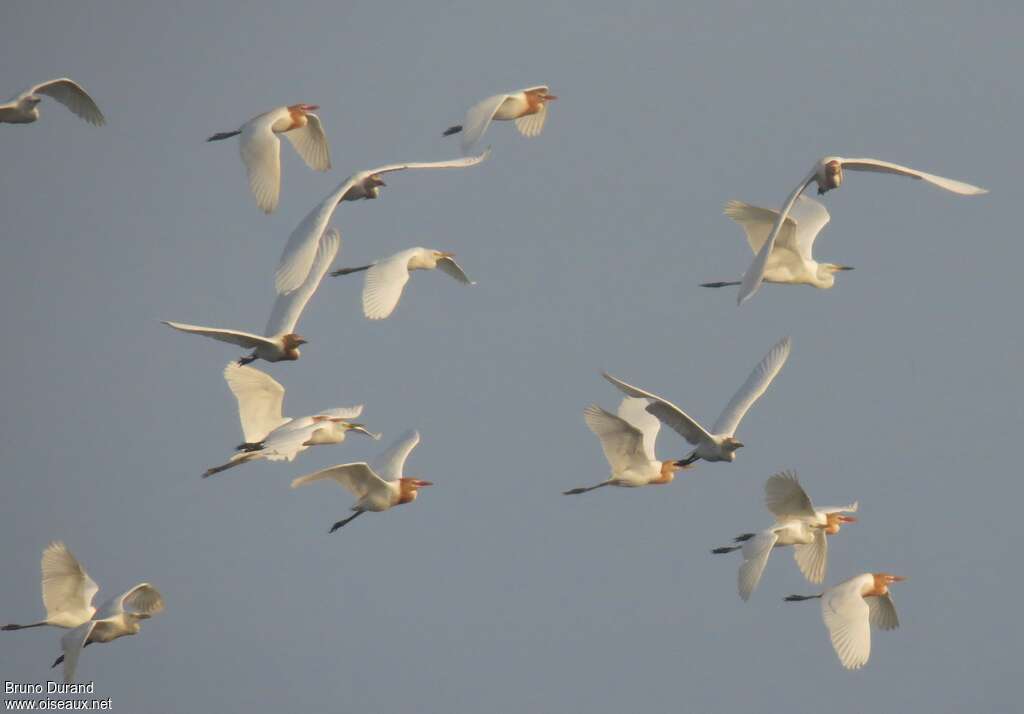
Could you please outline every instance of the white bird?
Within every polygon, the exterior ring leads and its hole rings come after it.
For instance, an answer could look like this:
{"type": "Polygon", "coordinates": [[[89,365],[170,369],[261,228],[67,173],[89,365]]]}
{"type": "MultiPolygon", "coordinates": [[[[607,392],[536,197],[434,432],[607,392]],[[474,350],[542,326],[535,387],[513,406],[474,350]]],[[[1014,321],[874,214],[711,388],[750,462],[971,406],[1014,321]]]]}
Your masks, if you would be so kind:
{"type": "Polygon", "coordinates": [[[367,270],[362,295],[363,314],[369,319],[376,320],[388,318],[397,306],[410,276],[410,271],[438,269],[464,284],[471,285],[476,284],[468,278],[459,264],[454,260],[455,254],[421,247],[415,247],[400,252],[371,264],[359,267],[345,268],[332,272],[330,276],[339,276],[367,270]]]}
{"type": "Polygon", "coordinates": [[[323,277],[340,249],[340,236],[334,228],[326,230],[318,243],[313,266],[299,290],[277,297],[264,336],[240,331],[199,326],[169,321],[162,323],[180,331],[200,335],[253,350],[250,355],[241,358],[237,361],[243,365],[258,359],[270,362],[298,360],[300,356],[299,346],[308,342],[293,331],[307,303],[317,289],[323,277]]]}
{"type": "Polygon", "coordinates": [[[719,554],[728,553],[742,548],[743,561],[738,572],[738,589],[741,599],[747,601],[759,582],[770,554],[775,547],[794,546],[794,557],[804,577],[810,582],[817,584],[824,580],[827,564],[828,545],[826,536],[838,533],[842,525],[857,522],[856,518],[845,514],[858,511],[858,503],[835,507],[815,508],[800,484],[795,472],[785,471],[769,477],[765,484],[765,505],[777,519],[774,525],[757,533],[744,533],[733,540],[738,545],[715,548],[712,553],[719,554]]]}
{"type": "Polygon", "coordinates": [[[313,445],[337,444],[344,441],[349,430],[379,439],[379,435],[369,432],[364,425],[350,421],[362,413],[363,405],[325,409],[313,415],[293,418],[283,417],[282,408],[285,391],[282,385],[263,371],[229,362],[224,371],[225,380],[237,400],[239,416],[245,441],[236,448],[237,453],[225,464],[208,469],[204,474],[204,478],[236,466],[259,459],[292,461],[300,452],[313,445]]]}
{"type": "Polygon", "coordinates": [[[523,136],[534,137],[540,134],[545,124],[547,109],[546,102],[558,99],[549,93],[549,86],[541,85],[516,91],[494,95],[479,102],[468,110],[462,125],[455,125],[443,132],[443,137],[462,132],[462,149],[464,154],[481,138],[493,120],[514,120],[516,128],[523,136]]]}
{"type": "Polygon", "coordinates": [[[584,409],[584,419],[588,427],[599,439],[606,458],[611,468],[611,474],[608,479],[593,486],[576,488],[563,492],[564,495],[578,495],[604,486],[637,487],[655,484],[667,484],[673,481],[676,472],[684,468],[681,462],[673,460],[658,461],[655,454],[655,442],[662,422],[645,410],[649,403],[647,399],[626,397],[621,402],[616,416],[593,404],[584,409]]]}
{"type": "Polygon", "coordinates": [[[843,666],[848,669],[860,669],[869,659],[871,646],[870,625],[882,630],[892,630],[900,625],[889,588],[892,583],[902,581],[907,578],[886,573],[865,573],[849,579],[827,589],[822,594],[807,596],[791,595],[783,599],[790,602],[821,598],[823,620],[829,631],[832,644],[843,666]]]}
{"type": "Polygon", "coordinates": [[[0,629],[7,631],[38,627],[47,625],[65,628],[74,628],[90,619],[96,610],[91,601],[98,591],[98,587],[63,542],[53,541],[44,549],[41,560],[42,584],[42,598],[47,614],[44,620],[28,625],[7,624],[0,629]]]}
{"type": "Polygon", "coordinates": [[[301,286],[307,278],[314,263],[317,242],[341,201],[349,201],[378,198],[381,187],[386,185],[380,175],[410,169],[431,169],[464,168],[476,165],[485,160],[490,154],[489,148],[482,155],[446,161],[392,164],[379,167],[375,169],[357,172],[343,182],[308,214],[293,231],[283,251],[275,276],[275,289],[280,294],[287,294],[301,286]]]}
{"type": "Polygon", "coordinates": [[[48,96],[58,101],[79,117],[95,126],[105,125],[105,118],[93,99],[80,85],[68,78],[57,78],[29,87],[0,105],[0,123],[24,124],[36,122],[40,116],[38,105],[42,100],[41,95],[48,96]]]}
{"type": "Polygon", "coordinates": [[[91,619],[68,632],[61,639],[63,654],[57,658],[52,667],[64,662],[64,682],[73,682],[79,656],[83,648],[93,643],[106,643],[121,637],[137,634],[141,628],[141,622],[164,610],[165,605],[161,594],[150,583],[140,583],[124,593],[105,602],[91,619]]]}
{"type": "Polygon", "coordinates": [[[395,506],[416,500],[418,488],[432,486],[432,482],[403,476],[404,464],[410,452],[421,441],[418,431],[410,431],[405,434],[387,450],[369,463],[359,462],[337,465],[294,479],[291,484],[291,489],[319,480],[332,479],[345,488],[359,500],[352,508],[353,515],[337,522],[330,528],[329,533],[334,532],[367,511],[379,512],[388,510],[395,506]]]}
{"type": "Polygon", "coordinates": [[[223,140],[240,134],[239,146],[242,160],[246,168],[250,189],[256,200],[258,207],[266,213],[272,213],[278,206],[280,187],[280,143],[278,135],[283,134],[291,143],[304,162],[315,171],[328,171],[331,167],[329,144],[320,119],[314,112],[319,106],[301,103],[277,108],[253,118],[234,131],[216,133],[208,138],[208,142],[223,140]]]}
{"type": "Polygon", "coordinates": [[[687,442],[696,447],[679,465],[687,466],[699,459],[710,461],[735,461],[736,451],[745,445],[735,438],[735,433],[746,412],[767,389],[788,358],[791,342],[787,336],[779,341],[755,367],[746,381],[731,399],[715,423],[710,432],[675,405],[654,394],[628,384],[606,373],[604,377],[628,396],[652,400],[646,410],[681,435],[687,442]]]}
{"type": "MultiPolygon", "coordinates": [[[[812,252],[814,242],[822,228],[830,221],[830,215],[822,204],[805,196],[800,196],[785,221],[767,261],[763,277],[763,282],[790,284],[804,284],[823,289],[833,288],[836,272],[853,270],[853,267],[832,263],[820,263],[814,260],[812,252]]],[[[775,210],[758,207],[739,201],[733,200],[726,203],[725,214],[743,227],[749,245],[755,256],[763,245],[779,212],[775,210]]],[[[740,285],[742,281],[723,281],[700,284],[703,287],[716,288],[733,285],[740,285]]]]}
{"type": "Polygon", "coordinates": [[[770,233],[743,278],[737,301],[738,306],[751,297],[760,286],[767,266],[768,258],[774,249],[775,242],[782,225],[797,199],[811,183],[817,183],[819,195],[840,186],[843,179],[843,169],[895,174],[925,181],[948,191],[963,195],[977,195],[987,193],[987,190],[967,183],[930,174],[897,164],[869,158],[858,158],[854,159],[829,156],[819,160],[805,178],[787,198],[774,222],[770,233]]]}

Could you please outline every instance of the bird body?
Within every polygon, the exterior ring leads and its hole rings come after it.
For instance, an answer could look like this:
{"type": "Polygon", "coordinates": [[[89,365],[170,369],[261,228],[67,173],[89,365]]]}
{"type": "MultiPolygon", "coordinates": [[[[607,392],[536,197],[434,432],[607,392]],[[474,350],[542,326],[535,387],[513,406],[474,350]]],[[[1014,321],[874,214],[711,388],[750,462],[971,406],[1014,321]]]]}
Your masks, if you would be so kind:
{"type": "Polygon", "coordinates": [[[700,459],[712,462],[719,461],[731,462],[735,460],[737,450],[745,445],[734,437],[740,422],[754,402],[763,395],[788,358],[791,342],[788,337],[780,340],[756,366],[746,381],[732,398],[710,431],[706,429],[675,405],[652,393],[626,383],[604,372],[605,379],[629,396],[650,400],[646,411],[677,432],[689,443],[695,447],[685,459],[679,462],[680,467],[686,466],[700,459]]]}
{"type": "Polygon", "coordinates": [[[101,126],[105,124],[105,118],[93,99],[80,85],[68,78],[58,78],[29,87],[0,105],[0,123],[24,124],[36,122],[40,116],[38,106],[44,96],[48,96],[60,102],[76,115],[94,126],[101,126]]]}
{"type": "Polygon", "coordinates": [[[870,630],[871,626],[884,630],[895,629],[900,625],[889,588],[891,584],[902,581],[907,578],[886,573],[865,573],[846,580],[817,595],[808,596],[790,595],[785,601],[799,601],[820,598],[823,620],[830,634],[830,639],[842,665],[848,669],[858,669],[865,665],[870,657],[871,641],[870,630]]]}
{"type": "Polygon", "coordinates": [[[790,194],[778,213],[766,240],[742,279],[737,301],[738,306],[750,298],[759,288],[763,280],[770,256],[782,227],[795,203],[811,183],[817,183],[819,195],[842,185],[845,170],[876,172],[894,174],[925,181],[945,190],[962,195],[983,195],[987,190],[967,183],[919,171],[905,166],[870,158],[846,158],[835,156],[827,156],[817,161],[805,178],[790,194]]]}
{"type": "Polygon", "coordinates": [[[340,249],[341,241],[339,233],[334,229],[327,229],[318,242],[313,265],[300,288],[286,295],[279,295],[275,301],[265,332],[265,336],[234,330],[206,327],[170,321],[162,321],[168,326],[180,331],[204,336],[252,350],[251,354],[239,359],[239,364],[246,364],[257,359],[273,362],[298,360],[301,355],[299,346],[308,342],[294,331],[305,307],[317,289],[324,275],[340,249]]]}
{"type": "Polygon", "coordinates": [[[333,480],[345,488],[357,498],[356,504],[352,506],[353,515],[334,524],[328,532],[332,533],[365,512],[380,512],[388,510],[395,506],[416,500],[419,488],[434,485],[429,481],[405,477],[403,473],[405,462],[413,448],[420,442],[419,432],[411,431],[405,434],[387,450],[371,463],[359,462],[338,465],[293,479],[291,488],[326,479],[333,480]]]}
{"type": "Polygon", "coordinates": [[[783,471],[770,477],[765,484],[765,505],[777,517],[774,525],[757,533],[745,533],[733,540],[739,545],[716,548],[711,552],[722,555],[742,548],[743,559],[738,572],[737,584],[741,599],[747,601],[758,584],[771,552],[775,548],[794,546],[794,557],[803,575],[809,582],[819,583],[824,580],[827,563],[828,544],[826,536],[838,533],[842,525],[857,522],[856,518],[845,514],[858,511],[858,504],[816,509],[800,484],[795,472],[783,471]]]}
{"type": "Polygon", "coordinates": [[[411,271],[439,269],[465,285],[473,285],[459,264],[454,260],[455,254],[421,247],[406,249],[367,266],[337,270],[331,273],[333,277],[361,271],[367,271],[362,294],[362,303],[364,314],[370,320],[384,319],[391,315],[400,300],[411,271]]]}
{"type": "Polygon", "coordinates": [[[293,231],[282,253],[275,275],[275,287],[278,294],[287,294],[300,288],[311,273],[316,259],[318,242],[341,201],[348,201],[378,198],[380,187],[386,185],[380,175],[410,169],[464,168],[478,164],[489,156],[489,150],[478,156],[446,161],[393,164],[383,166],[370,170],[357,172],[344,181],[315,207],[293,231]]]}
{"type": "Polygon", "coordinates": [[[290,461],[310,446],[342,443],[350,430],[378,439],[379,435],[372,434],[361,424],[350,421],[361,414],[364,405],[330,408],[313,415],[291,418],[282,416],[285,388],[269,375],[257,369],[231,362],[225,367],[224,377],[237,401],[239,416],[245,441],[227,463],[207,469],[204,478],[253,460],[290,461]]]}
{"type": "Polygon", "coordinates": [[[214,134],[206,141],[217,141],[240,135],[240,154],[247,171],[249,185],[260,209],[271,214],[278,207],[280,188],[280,144],[279,135],[284,135],[309,167],[318,171],[325,171],[331,168],[329,144],[320,119],[314,112],[319,106],[307,104],[297,104],[277,108],[255,117],[244,124],[239,130],[214,134]]]}
{"type": "Polygon", "coordinates": [[[543,129],[546,119],[547,108],[546,102],[558,99],[549,93],[549,88],[545,84],[511,92],[497,94],[480,101],[468,110],[462,125],[452,126],[443,133],[445,137],[462,131],[462,151],[467,152],[481,138],[492,121],[515,121],[516,128],[523,136],[532,137],[539,135],[543,129]]]}

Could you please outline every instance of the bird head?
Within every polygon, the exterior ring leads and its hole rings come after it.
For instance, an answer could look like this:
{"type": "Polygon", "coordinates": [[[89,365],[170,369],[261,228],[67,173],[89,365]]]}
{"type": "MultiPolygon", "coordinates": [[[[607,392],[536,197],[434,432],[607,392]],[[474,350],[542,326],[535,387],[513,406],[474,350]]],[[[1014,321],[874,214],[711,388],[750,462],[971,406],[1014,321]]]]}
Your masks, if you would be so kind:
{"type": "Polygon", "coordinates": [[[310,113],[319,110],[319,105],[301,103],[291,107],[297,109],[301,112],[306,113],[310,113]]]}
{"type": "Polygon", "coordinates": [[[731,460],[735,458],[735,451],[746,446],[735,438],[730,436],[725,438],[722,442],[722,446],[728,454],[731,460]]]}
{"type": "Polygon", "coordinates": [[[545,102],[559,99],[557,96],[545,92],[540,95],[540,99],[545,102]]]}
{"type": "Polygon", "coordinates": [[[842,163],[837,159],[825,159],[823,169],[818,181],[818,195],[823,194],[830,190],[837,188],[841,185],[843,178],[842,163]]]}
{"type": "Polygon", "coordinates": [[[352,431],[363,434],[375,440],[379,440],[382,436],[380,434],[376,434],[366,429],[364,424],[361,423],[351,422],[339,418],[331,420],[343,427],[345,432],[352,431]]]}
{"type": "Polygon", "coordinates": [[[36,95],[30,95],[23,100],[30,108],[35,106],[42,102],[42,98],[36,95]]]}
{"type": "Polygon", "coordinates": [[[833,535],[839,532],[841,525],[851,524],[857,522],[857,518],[838,513],[828,513],[826,516],[826,524],[824,528],[825,532],[829,535],[833,535]]]}
{"type": "Polygon", "coordinates": [[[294,333],[290,333],[282,336],[282,341],[286,348],[287,349],[291,349],[307,343],[308,341],[300,335],[294,333]]]}
{"type": "Polygon", "coordinates": [[[399,478],[399,484],[400,494],[399,503],[407,503],[415,500],[418,494],[417,491],[420,487],[432,486],[433,482],[407,477],[399,478]]]}
{"type": "Polygon", "coordinates": [[[886,573],[873,573],[874,582],[874,586],[869,594],[880,596],[888,593],[888,586],[894,583],[906,580],[906,576],[899,576],[886,573]]]}

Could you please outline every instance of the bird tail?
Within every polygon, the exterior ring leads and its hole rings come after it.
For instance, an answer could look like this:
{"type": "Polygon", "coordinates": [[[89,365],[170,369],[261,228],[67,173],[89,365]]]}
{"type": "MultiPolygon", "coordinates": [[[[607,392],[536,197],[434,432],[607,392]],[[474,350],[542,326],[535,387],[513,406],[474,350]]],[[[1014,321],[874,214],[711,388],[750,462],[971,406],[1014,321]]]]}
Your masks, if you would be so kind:
{"type": "Polygon", "coordinates": [[[222,132],[216,133],[205,140],[209,142],[224,140],[240,134],[242,130],[237,130],[233,131],[227,132],[222,132]]]}
{"type": "Polygon", "coordinates": [[[443,132],[443,136],[450,136],[458,133],[463,130],[463,125],[456,125],[447,129],[443,132]]]}

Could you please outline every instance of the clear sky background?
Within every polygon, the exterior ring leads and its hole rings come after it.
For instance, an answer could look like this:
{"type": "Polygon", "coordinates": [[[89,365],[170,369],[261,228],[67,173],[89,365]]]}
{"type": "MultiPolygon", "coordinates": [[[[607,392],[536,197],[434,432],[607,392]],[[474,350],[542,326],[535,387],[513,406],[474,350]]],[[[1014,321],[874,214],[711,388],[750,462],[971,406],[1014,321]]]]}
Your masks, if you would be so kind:
{"type": "MultiPolygon", "coordinates": [[[[0,10],[0,95],[61,74],[83,83],[109,119],[97,130],[48,99],[36,125],[0,127],[0,328],[4,334],[0,621],[27,622],[40,618],[39,557],[48,540],[64,539],[101,586],[99,600],[147,579],[163,591],[168,607],[136,636],[85,651],[78,672],[121,712],[700,712],[815,711],[1008,712],[1020,704],[1020,563],[1021,297],[1021,4],[1008,2],[709,3],[537,2],[125,2],[4,2],[0,10]],[[492,159],[473,170],[394,175],[380,200],[343,205],[334,218],[344,240],[338,265],[359,265],[416,244],[455,252],[477,286],[465,288],[439,273],[415,273],[393,318],[373,324],[360,316],[361,278],[329,279],[310,303],[299,329],[310,340],[299,363],[263,367],[287,387],[286,414],[365,402],[364,422],[386,437],[309,450],[291,464],[256,463],[201,481],[241,440],[235,404],[220,374],[239,349],[167,330],[162,319],[261,331],[273,300],[272,271],[292,227],[349,173],[389,162],[457,157],[458,140],[439,136],[481,97],[541,82],[558,95],[542,137],[527,141],[506,123],[491,126],[492,159]],[[827,583],[877,569],[910,576],[894,590],[902,628],[874,635],[871,662],[858,673],[840,667],[815,603],[783,604],[786,593],[812,593],[786,550],[774,554],[750,603],[735,595],[737,556],[711,556],[709,549],[772,521],[761,504],[765,477],[794,467],[818,504],[861,501],[860,521],[832,540],[827,583]],[[784,334],[794,339],[791,359],[739,430],[746,447],[734,464],[701,464],[668,487],[609,489],[570,499],[559,491],[605,478],[609,469],[580,412],[591,401],[614,411],[620,395],[598,375],[604,369],[663,394],[709,424],[762,355],[784,334]],[[830,291],[769,285],[740,310],[732,290],[702,290],[699,282],[738,278],[752,258],[739,228],[721,215],[728,198],[776,207],[820,155],[880,157],[987,187],[990,195],[968,199],[900,178],[854,173],[824,200],[833,217],[815,248],[821,259],[857,266],[830,291]],[[336,167],[326,175],[308,170],[286,143],[280,210],[264,217],[248,193],[236,143],[203,141],[277,105],[319,103],[336,167]],[[291,478],[336,463],[365,459],[412,426],[423,434],[406,472],[437,482],[413,505],[363,517],[331,537],[326,530],[353,502],[331,483],[289,491],[291,478]]],[[[48,628],[0,635],[0,678],[22,682],[45,680],[63,632],[48,628]]],[[[658,453],[676,459],[689,449],[663,428],[658,453]]]]}

